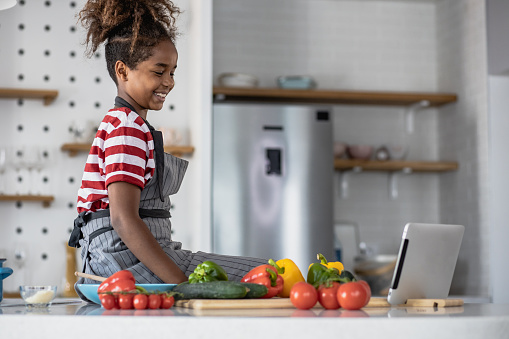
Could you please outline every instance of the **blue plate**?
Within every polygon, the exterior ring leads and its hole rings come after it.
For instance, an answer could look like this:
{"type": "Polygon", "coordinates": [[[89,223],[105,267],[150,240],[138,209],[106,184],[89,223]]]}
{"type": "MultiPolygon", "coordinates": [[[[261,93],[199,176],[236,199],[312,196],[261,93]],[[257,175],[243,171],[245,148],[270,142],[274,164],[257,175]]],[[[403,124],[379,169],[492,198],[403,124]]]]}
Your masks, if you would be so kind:
{"type": "MultiPolygon", "coordinates": [[[[75,288],[80,292],[87,298],[97,304],[101,304],[99,298],[97,291],[100,284],[75,284],[75,288]]],[[[164,292],[171,291],[177,284],[135,284],[144,288],[149,292],[164,292]]]]}

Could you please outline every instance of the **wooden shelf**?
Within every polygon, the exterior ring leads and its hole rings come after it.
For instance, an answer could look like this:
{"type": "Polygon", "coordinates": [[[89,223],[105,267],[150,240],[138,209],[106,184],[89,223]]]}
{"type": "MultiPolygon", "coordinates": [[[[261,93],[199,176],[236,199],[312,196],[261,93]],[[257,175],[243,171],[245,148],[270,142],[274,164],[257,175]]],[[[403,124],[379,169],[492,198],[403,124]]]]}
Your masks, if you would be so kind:
{"type": "Polygon", "coordinates": [[[53,196],[41,195],[0,195],[0,201],[25,201],[42,202],[42,203],[44,207],[49,207],[51,202],[55,200],[53,196]]]}
{"type": "Polygon", "coordinates": [[[413,161],[375,161],[369,160],[347,159],[340,159],[336,158],[334,161],[334,168],[339,171],[350,170],[357,168],[366,171],[386,171],[391,172],[409,170],[413,172],[439,172],[454,171],[458,169],[458,162],[451,162],[441,161],[435,162],[413,161]]]}
{"type": "MultiPolygon", "coordinates": [[[[84,143],[68,143],[61,146],[61,151],[68,151],[71,157],[76,155],[81,152],[89,152],[92,144],[84,143]]],[[[191,154],[195,151],[193,146],[165,146],[164,148],[165,152],[173,155],[181,158],[184,154],[191,154]]]]}
{"type": "Polygon", "coordinates": [[[247,102],[264,102],[315,103],[338,104],[375,105],[408,106],[420,102],[424,100],[429,102],[429,106],[440,106],[457,101],[457,95],[450,93],[428,93],[406,92],[386,92],[364,91],[322,90],[295,90],[275,88],[247,88],[225,87],[213,87],[214,102],[234,101],[247,102]]]}
{"type": "Polygon", "coordinates": [[[35,99],[43,99],[44,106],[50,105],[55,99],[58,95],[58,90],[49,90],[27,89],[1,88],[0,88],[0,98],[14,98],[14,99],[18,98],[35,99]]]}

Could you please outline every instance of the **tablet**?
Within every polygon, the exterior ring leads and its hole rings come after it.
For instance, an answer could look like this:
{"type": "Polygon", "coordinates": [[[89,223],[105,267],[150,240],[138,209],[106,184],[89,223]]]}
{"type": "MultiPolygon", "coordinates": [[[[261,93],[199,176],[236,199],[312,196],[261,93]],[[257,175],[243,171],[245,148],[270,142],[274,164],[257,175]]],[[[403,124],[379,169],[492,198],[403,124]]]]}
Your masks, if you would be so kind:
{"type": "Polygon", "coordinates": [[[396,305],[405,303],[407,299],[443,299],[448,297],[452,279],[456,264],[464,232],[464,226],[460,225],[408,223],[404,229],[395,270],[387,299],[390,304],[396,305]]]}

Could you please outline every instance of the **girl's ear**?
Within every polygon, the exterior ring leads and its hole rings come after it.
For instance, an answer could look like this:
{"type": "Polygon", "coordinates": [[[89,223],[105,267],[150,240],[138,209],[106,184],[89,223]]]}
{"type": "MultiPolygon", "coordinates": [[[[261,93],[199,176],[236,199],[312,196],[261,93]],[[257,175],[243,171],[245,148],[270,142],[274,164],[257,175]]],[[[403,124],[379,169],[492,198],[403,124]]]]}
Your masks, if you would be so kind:
{"type": "Polygon", "coordinates": [[[127,65],[122,61],[121,60],[117,60],[115,64],[115,69],[116,77],[118,82],[123,82],[127,81],[128,69],[127,65]]]}

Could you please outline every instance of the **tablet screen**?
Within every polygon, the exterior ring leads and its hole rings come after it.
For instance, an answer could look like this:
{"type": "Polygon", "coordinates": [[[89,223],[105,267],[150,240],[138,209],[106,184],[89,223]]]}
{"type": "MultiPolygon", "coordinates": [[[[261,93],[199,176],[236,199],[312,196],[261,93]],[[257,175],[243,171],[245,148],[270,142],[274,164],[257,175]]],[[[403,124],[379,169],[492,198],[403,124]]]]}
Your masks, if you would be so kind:
{"type": "Polygon", "coordinates": [[[408,223],[404,229],[396,266],[388,296],[388,302],[394,305],[405,303],[407,299],[440,299],[447,298],[449,291],[461,244],[465,226],[459,225],[436,224],[408,223]]]}

